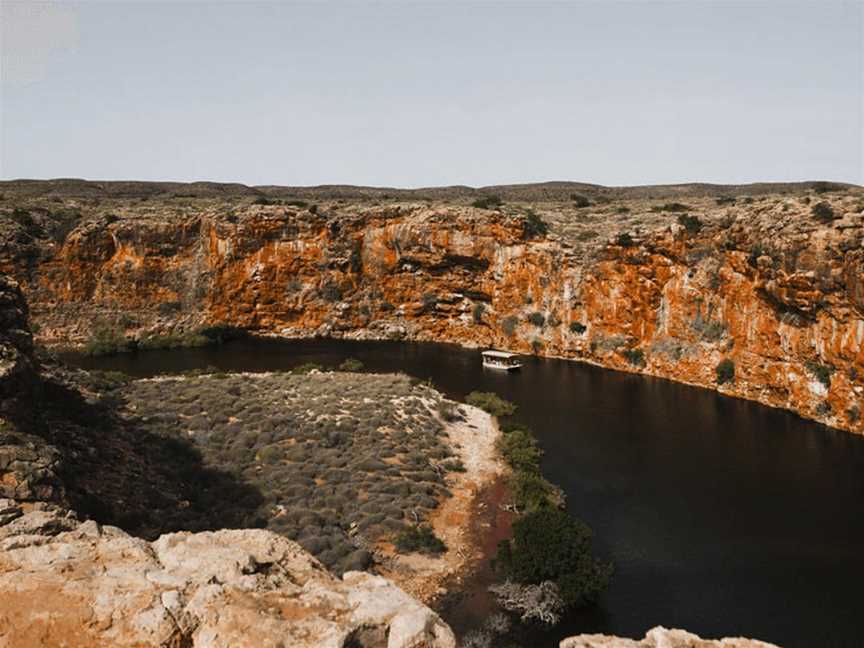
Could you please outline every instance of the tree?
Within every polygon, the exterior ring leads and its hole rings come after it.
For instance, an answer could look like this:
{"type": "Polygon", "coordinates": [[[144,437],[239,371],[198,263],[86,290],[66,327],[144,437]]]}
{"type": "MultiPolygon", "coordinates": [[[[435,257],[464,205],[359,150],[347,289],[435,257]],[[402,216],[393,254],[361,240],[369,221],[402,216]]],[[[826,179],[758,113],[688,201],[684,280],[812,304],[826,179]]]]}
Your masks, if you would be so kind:
{"type": "Polygon", "coordinates": [[[549,580],[556,584],[565,606],[569,608],[582,606],[593,602],[608,583],[612,570],[611,565],[598,560],[592,555],[591,544],[592,532],[584,523],[568,515],[565,511],[547,507],[525,514],[513,523],[513,541],[503,543],[499,548],[498,560],[507,576],[523,584],[539,584],[549,580]]]}

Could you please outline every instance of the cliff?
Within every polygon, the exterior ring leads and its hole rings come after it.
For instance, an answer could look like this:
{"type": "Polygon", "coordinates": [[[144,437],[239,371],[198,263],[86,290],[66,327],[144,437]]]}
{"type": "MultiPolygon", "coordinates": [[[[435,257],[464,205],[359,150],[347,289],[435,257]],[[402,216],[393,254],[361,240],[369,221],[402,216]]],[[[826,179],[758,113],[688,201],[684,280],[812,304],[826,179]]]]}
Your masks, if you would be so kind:
{"type": "Polygon", "coordinates": [[[712,197],[710,187],[636,193],[590,190],[590,199],[520,202],[483,210],[452,199],[409,204],[391,198],[370,200],[327,199],[315,206],[299,200],[184,194],[88,196],[31,192],[7,196],[0,225],[0,269],[15,275],[29,298],[40,341],[49,344],[84,343],[96,330],[145,339],[222,323],[272,335],[435,340],[565,357],[689,383],[790,410],[832,426],[864,434],[864,222],[862,192],[856,187],[808,186],[766,187],[759,195],[733,199],[728,188],[712,197]],[[551,225],[547,233],[537,216],[551,225]]]}

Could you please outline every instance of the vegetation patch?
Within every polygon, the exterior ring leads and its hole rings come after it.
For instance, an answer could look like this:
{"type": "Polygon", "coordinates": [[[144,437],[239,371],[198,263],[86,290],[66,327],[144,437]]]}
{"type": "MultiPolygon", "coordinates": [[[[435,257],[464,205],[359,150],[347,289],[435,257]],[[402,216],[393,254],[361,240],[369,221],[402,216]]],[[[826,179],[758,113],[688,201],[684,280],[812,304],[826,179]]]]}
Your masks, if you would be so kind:
{"type": "Polygon", "coordinates": [[[395,540],[395,545],[397,550],[402,553],[407,553],[416,552],[435,555],[442,553],[446,551],[446,546],[442,540],[436,536],[432,528],[427,525],[415,525],[408,526],[402,531],[398,535],[395,540]]]}
{"type": "Polygon", "coordinates": [[[805,363],[806,369],[822,384],[827,388],[830,388],[831,383],[831,379],[834,369],[832,366],[810,361],[805,363]]]}
{"type": "MultiPolygon", "coordinates": [[[[429,536],[422,522],[446,495],[446,474],[464,470],[447,441],[441,414],[444,400],[437,392],[404,376],[391,374],[307,373],[318,366],[307,364],[290,373],[189,376],[132,381],[115,390],[124,400],[127,413],[136,416],[145,432],[176,444],[191,443],[206,469],[225,474],[260,493],[262,501],[244,517],[295,540],[335,572],[365,568],[371,557],[370,548],[380,540],[398,540],[403,550],[433,552],[441,549],[429,536]]],[[[221,506],[232,507],[236,504],[226,500],[221,506]]]]}
{"type": "Polygon", "coordinates": [[[719,362],[716,368],[716,381],[718,385],[721,385],[730,382],[734,382],[735,376],[735,363],[730,359],[726,358],[719,362]]]}
{"type": "Polygon", "coordinates": [[[470,405],[477,407],[496,417],[510,416],[516,412],[516,406],[512,403],[503,399],[493,392],[484,392],[474,391],[467,395],[465,402],[470,405]]]}

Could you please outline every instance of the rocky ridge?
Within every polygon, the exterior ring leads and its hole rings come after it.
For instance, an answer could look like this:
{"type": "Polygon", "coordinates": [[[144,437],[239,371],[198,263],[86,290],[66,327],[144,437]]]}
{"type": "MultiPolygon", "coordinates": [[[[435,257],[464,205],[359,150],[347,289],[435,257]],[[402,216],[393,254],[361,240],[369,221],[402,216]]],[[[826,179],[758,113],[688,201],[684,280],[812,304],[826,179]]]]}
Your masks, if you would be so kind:
{"type": "Polygon", "coordinates": [[[192,330],[203,325],[228,324],[267,335],[432,340],[557,356],[678,380],[790,410],[835,427],[864,433],[864,203],[859,187],[769,186],[756,197],[709,196],[712,187],[668,189],[661,193],[593,192],[589,202],[521,202],[484,210],[457,202],[418,204],[379,199],[349,203],[343,198],[312,206],[301,200],[235,198],[181,197],[19,197],[0,219],[0,268],[15,275],[30,299],[40,341],[48,344],[83,343],[97,329],[138,339],[192,330]],[[536,215],[550,223],[548,234],[537,224],[536,215]]]}

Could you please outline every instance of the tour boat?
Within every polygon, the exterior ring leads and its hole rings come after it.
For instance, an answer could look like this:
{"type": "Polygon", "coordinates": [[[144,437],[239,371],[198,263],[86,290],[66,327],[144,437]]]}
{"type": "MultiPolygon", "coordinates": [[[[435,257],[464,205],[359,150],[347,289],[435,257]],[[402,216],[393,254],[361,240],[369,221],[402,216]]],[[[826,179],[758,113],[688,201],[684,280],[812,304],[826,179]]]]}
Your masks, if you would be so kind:
{"type": "Polygon", "coordinates": [[[483,366],[487,368],[508,371],[513,371],[517,370],[522,366],[518,354],[492,350],[482,351],[482,356],[483,366]]]}

